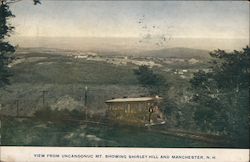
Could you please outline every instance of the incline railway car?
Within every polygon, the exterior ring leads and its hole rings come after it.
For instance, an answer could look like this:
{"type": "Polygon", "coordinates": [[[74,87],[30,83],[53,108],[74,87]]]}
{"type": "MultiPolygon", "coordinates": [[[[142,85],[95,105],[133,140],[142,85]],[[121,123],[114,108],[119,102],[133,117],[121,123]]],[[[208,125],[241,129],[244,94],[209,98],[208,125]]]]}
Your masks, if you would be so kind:
{"type": "Polygon", "coordinates": [[[126,98],[117,98],[105,101],[108,106],[106,113],[108,120],[109,120],[117,124],[125,125],[144,126],[150,125],[161,124],[165,123],[165,117],[158,106],[160,101],[163,98],[157,96],[153,97],[148,97],[126,98]]]}

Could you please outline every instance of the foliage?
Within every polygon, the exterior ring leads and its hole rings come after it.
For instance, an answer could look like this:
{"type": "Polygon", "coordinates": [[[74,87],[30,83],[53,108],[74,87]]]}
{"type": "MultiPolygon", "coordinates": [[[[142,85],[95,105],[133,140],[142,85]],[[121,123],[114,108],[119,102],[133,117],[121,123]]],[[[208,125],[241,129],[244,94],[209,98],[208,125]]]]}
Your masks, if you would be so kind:
{"type": "Polygon", "coordinates": [[[44,107],[44,108],[35,112],[34,115],[36,118],[42,121],[51,121],[55,122],[59,124],[66,124],[70,125],[75,124],[79,124],[79,120],[82,120],[83,118],[83,112],[81,112],[77,110],[73,110],[71,111],[67,109],[61,110],[53,110],[49,107],[44,107]]]}
{"type": "Polygon", "coordinates": [[[142,86],[143,87],[147,89],[151,95],[157,95],[161,94],[166,91],[167,85],[165,78],[161,75],[153,72],[148,66],[144,65],[141,66],[139,66],[139,68],[134,70],[134,74],[136,75],[139,82],[142,86]]]}
{"type": "Polygon", "coordinates": [[[245,145],[244,144],[248,143],[249,137],[248,138],[249,132],[249,86],[250,64],[250,50],[248,46],[241,51],[234,51],[229,53],[222,50],[217,50],[209,54],[214,58],[211,62],[211,70],[208,72],[200,71],[194,74],[194,77],[190,81],[192,88],[194,91],[193,101],[196,105],[196,110],[194,116],[196,122],[200,129],[205,131],[206,130],[220,133],[229,135],[230,137],[234,139],[236,143],[245,145]]]}
{"type": "Polygon", "coordinates": [[[8,22],[10,18],[14,17],[14,16],[10,10],[8,5],[2,1],[0,5],[0,87],[4,86],[4,85],[9,83],[9,78],[11,75],[8,65],[13,59],[13,53],[15,52],[15,48],[5,39],[8,37],[9,37],[14,28],[14,27],[9,24],[8,22]]]}
{"type": "MultiPolygon", "coordinates": [[[[6,39],[8,37],[10,37],[12,32],[13,32],[14,28],[9,22],[10,18],[16,17],[12,14],[12,13],[10,9],[9,10],[9,5],[13,3],[19,2],[21,0],[1,0],[0,3],[1,3],[0,6],[0,87],[2,87],[7,84],[9,84],[9,78],[11,75],[10,69],[8,66],[14,58],[15,47],[9,43],[6,39]]],[[[34,5],[39,4],[40,4],[40,0],[33,0],[34,4],[34,5]]]]}
{"type": "Polygon", "coordinates": [[[21,120],[13,118],[2,118],[1,129],[1,144],[5,146],[52,146],[75,147],[79,146],[84,147],[153,147],[157,148],[190,147],[218,147],[218,144],[209,144],[205,142],[176,137],[143,129],[123,127],[112,127],[101,125],[87,125],[83,124],[73,125],[60,125],[57,123],[38,121],[34,119],[23,119],[21,120]]]}

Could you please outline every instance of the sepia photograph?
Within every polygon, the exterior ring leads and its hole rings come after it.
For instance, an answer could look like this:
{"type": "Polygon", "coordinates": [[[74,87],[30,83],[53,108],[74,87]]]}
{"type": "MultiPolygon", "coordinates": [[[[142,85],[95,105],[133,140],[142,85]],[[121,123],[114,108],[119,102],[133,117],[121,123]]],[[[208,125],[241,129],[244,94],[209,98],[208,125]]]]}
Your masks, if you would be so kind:
{"type": "Polygon", "coordinates": [[[249,103],[250,61],[249,34],[249,1],[164,1],[138,0],[134,1],[98,0],[0,0],[0,145],[0,162],[26,161],[16,158],[27,155],[26,162],[41,161],[113,161],[182,161],[214,161],[228,162],[234,154],[221,152],[231,150],[245,152],[235,155],[234,162],[249,162],[249,132],[250,122],[249,103]],[[208,151],[195,156],[195,149],[208,151]],[[210,155],[208,150],[219,150],[210,155]],[[59,153],[50,153],[64,149],[59,153]],[[88,154],[82,153],[93,150],[88,154]]]}

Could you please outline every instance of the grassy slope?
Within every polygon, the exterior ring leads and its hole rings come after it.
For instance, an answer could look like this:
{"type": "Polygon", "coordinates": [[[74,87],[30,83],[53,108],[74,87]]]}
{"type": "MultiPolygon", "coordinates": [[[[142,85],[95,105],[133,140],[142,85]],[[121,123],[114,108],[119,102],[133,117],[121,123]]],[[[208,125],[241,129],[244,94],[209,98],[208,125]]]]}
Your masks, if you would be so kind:
{"type": "Polygon", "coordinates": [[[2,104],[3,110],[13,114],[16,112],[16,107],[15,100],[19,99],[19,106],[22,114],[30,114],[34,111],[42,107],[42,90],[49,91],[46,95],[46,102],[50,105],[56,104],[61,99],[65,97],[70,98],[75,102],[83,105],[81,98],[84,94],[84,88],[86,85],[89,87],[88,100],[90,107],[94,110],[100,109],[101,111],[105,106],[104,101],[113,97],[128,96],[137,96],[144,93],[142,89],[138,86],[137,81],[133,73],[133,67],[117,66],[101,62],[97,62],[72,59],[74,58],[58,55],[53,55],[34,53],[30,53],[32,54],[18,55],[19,58],[29,58],[30,60],[16,65],[12,67],[14,74],[11,80],[11,85],[5,88],[7,90],[1,90],[0,97],[0,103],[2,104]],[[43,59],[30,61],[35,57],[46,57],[43,59]]]}
{"type": "MultiPolygon", "coordinates": [[[[136,84],[136,79],[134,76],[131,68],[124,67],[107,64],[101,62],[97,62],[81,60],[77,60],[69,57],[63,56],[55,56],[51,55],[46,57],[48,58],[42,60],[28,63],[22,63],[17,65],[13,67],[14,72],[14,76],[12,79],[12,83],[24,83],[28,82],[31,83],[41,83],[74,84],[80,83],[93,84],[136,84]]],[[[24,56],[29,57],[28,54],[24,56]]],[[[47,56],[45,55],[39,55],[42,56],[47,56]]]]}

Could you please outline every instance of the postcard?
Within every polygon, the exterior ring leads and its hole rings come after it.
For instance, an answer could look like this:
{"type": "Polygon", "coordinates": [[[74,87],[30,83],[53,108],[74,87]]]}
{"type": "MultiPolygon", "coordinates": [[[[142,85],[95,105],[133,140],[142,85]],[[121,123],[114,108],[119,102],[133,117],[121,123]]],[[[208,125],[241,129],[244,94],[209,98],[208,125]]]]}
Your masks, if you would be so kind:
{"type": "Polygon", "coordinates": [[[249,87],[250,65],[249,30],[249,1],[162,1],[140,0],[136,1],[76,0],[0,0],[0,107],[1,137],[0,162],[69,162],[110,162],[114,161],[153,162],[249,162],[249,87]]]}

